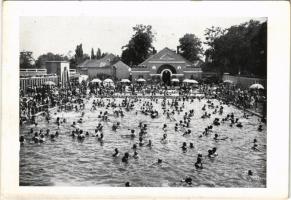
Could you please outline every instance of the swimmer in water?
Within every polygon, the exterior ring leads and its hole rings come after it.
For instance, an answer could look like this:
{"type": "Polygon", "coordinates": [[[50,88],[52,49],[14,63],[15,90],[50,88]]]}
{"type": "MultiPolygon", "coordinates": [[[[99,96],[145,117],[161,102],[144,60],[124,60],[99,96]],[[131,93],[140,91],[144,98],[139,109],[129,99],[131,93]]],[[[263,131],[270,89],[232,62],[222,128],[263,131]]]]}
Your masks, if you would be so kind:
{"type": "Polygon", "coordinates": [[[24,145],[25,141],[25,140],[24,136],[20,136],[20,139],[19,140],[21,145],[24,145]]]}
{"type": "Polygon", "coordinates": [[[98,141],[103,142],[103,137],[104,137],[103,133],[101,133],[99,139],[98,137],[98,141]]]}
{"type": "Polygon", "coordinates": [[[258,148],[258,146],[255,142],[252,148],[252,150],[256,151],[260,151],[258,148]]]}
{"type": "Polygon", "coordinates": [[[122,160],[122,162],[127,163],[128,163],[129,155],[129,154],[130,153],[126,152],[123,157],[122,160]]]}
{"type": "Polygon", "coordinates": [[[238,122],[236,126],[239,128],[242,128],[244,126],[240,123],[242,122],[238,122]]]}
{"type": "Polygon", "coordinates": [[[181,182],[184,182],[188,184],[188,185],[192,185],[192,178],[190,177],[186,177],[186,178],[181,180],[181,182]]]}
{"type": "Polygon", "coordinates": [[[135,150],[137,149],[137,145],[135,144],[134,143],[132,149],[135,150]]]}
{"type": "Polygon", "coordinates": [[[183,152],[186,152],[187,150],[187,146],[186,142],[183,142],[182,148],[181,146],[183,152]]]}
{"type": "Polygon", "coordinates": [[[130,136],[131,138],[135,138],[136,137],[135,130],[133,129],[131,129],[131,133],[130,136]]]}
{"type": "Polygon", "coordinates": [[[167,126],[168,125],[164,124],[162,129],[163,129],[164,132],[168,131],[167,130],[167,126]]]}
{"type": "Polygon", "coordinates": [[[51,129],[47,129],[45,135],[45,136],[49,136],[50,130],[51,129]]]}
{"type": "Polygon", "coordinates": [[[194,146],[192,142],[190,142],[189,147],[190,148],[194,148],[194,146]]]}
{"type": "Polygon", "coordinates": [[[195,167],[198,169],[202,169],[203,168],[202,161],[202,154],[198,154],[196,164],[195,162],[195,167]]]}
{"type": "Polygon", "coordinates": [[[143,146],[144,145],[143,138],[141,137],[139,137],[139,146],[143,146]]]}
{"type": "Polygon", "coordinates": [[[131,186],[130,182],[126,182],[125,185],[125,187],[131,187],[131,186]]]}
{"type": "Polygon", "coordinates": [[[115,152],[112,156],[114,157],[118,157],[119,156],[119,152],[118,148],[114,148],[116,149],[114,150],[115,152]]]}
{"type": "Polygon", "coordinates": [[[165,141],[167,138],[167,134],[163,134],[163,139],[162,137],[161,141],[165,141]]]}
{"type": "Polygon", "coordinates": [[[70,126],[73,127],[75,128],[76,126],[76,122],[72,122],[74,123],[70,126]]]}
{"type": "Polygon", "coordinates": [[[35,132],[35,134],[33,138],[31,139],[35,142],[33,143],[38,143],[39,141],[39,137],[37,132],[35,132]]]}
{"type": "Polygon", "coordinates": [[[150,139],[148,143],[146,146],[148,147],[152,147],[153,145],[152,146],[152,141],[150,139]]]}
{"type": "Polygon", "coordinates": [[[262,125],[259,125],[258,130],[260,132],[263,130],[262,125]]]}
{"type": "Polygon", "coordinates": [[[218,134],[215,134],[215,137],[213,139],[217,141],[220,140],[225,140],[229,138],[227,137],[219,138],[218,134]]]}
{"type": "Polygon", "coordinates": [[[135,159],[138,159],[139,157],[138,153],[135,151],[134,152],[134,153],[132,157],[135,159]]]}

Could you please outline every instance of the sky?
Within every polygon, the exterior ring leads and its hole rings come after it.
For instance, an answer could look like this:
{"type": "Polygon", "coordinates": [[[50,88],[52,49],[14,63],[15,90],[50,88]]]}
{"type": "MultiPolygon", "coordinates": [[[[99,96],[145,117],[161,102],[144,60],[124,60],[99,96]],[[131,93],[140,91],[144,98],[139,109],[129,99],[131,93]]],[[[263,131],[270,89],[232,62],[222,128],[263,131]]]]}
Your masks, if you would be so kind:
{"type": "Polygon", "coordinates": [[[86,16],[82,17],[59,17],[20,17],[20,51],[32,51],[35,59],[39,56],[46,53],[51,52],[55,54],[61,54],[70,56],[74,55],[76,46],[82,43],[84,53],[91,54],[92,47],[96,53],[97,48],[100,48],[102,52],[112,53],[116,55],[121,55],[122,47],[127,44],[133,34],[132,28],[137,24],[151,25],[154,33],[156,33],[153,45],[158,51],[166,47],[174,50],[178,46],[180,38],[187,33],[192,33],[205,42],[204,34],[206,29],[212,26],[226,28],[251,20],[266,21],[266,18],[202,18],[170,17],[168,16],[163,18],[159,17],[90,17],[86,16]]]}

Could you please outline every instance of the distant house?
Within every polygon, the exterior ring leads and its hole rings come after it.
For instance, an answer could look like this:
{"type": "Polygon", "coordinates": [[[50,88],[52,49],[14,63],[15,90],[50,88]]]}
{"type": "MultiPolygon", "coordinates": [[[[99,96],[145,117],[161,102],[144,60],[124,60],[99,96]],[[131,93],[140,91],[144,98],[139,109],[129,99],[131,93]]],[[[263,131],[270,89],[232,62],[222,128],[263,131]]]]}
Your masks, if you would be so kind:
{"type": "Polygon", "coordinates": [[[153,55],[137,66],[133,66],[131,72],[133,80],[140,78],[149,79],[156,79],[161,80],[166,83],[169,83],[172,78],[177,78],[182,80],[187,78],[188,79],[201,79],[202,72],[201,67],[201,63],[197,61],[197,62],[193,63],[182,57],[179,53],[172,50],[166,47],[157,53],[153,55]]]}
{"type": "Polygon", "coordinates": [[[109,54],[104,57],[100,59],[89,59],[85,61],[77,66],[77,72],[78,72],[82,75],[88,75],[89,79],[99,78],[103,79],[108,78],[116,79],[119,80],[123,78],[128,78],[130,69],[126,64],[121,61],[117,61],[116,56],[112,54],[109,54]]]}

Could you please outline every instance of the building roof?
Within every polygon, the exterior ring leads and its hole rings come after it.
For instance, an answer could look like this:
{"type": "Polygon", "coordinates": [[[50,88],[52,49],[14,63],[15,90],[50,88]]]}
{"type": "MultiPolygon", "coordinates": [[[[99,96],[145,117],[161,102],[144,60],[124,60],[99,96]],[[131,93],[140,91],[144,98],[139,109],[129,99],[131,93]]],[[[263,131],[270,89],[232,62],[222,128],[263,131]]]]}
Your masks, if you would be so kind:
{"type": "Polygon", "coordinates": [[[97,60],[98,59],[90,59],[86,60],[82,63],[81,63],[76,67],[81,68],[91,68],[102,67],[106,67],[112,64],[112,62],[116,56],[112,54],[110,54],[106,55],[106,56],[102,58],[97,60]]]}
{"type": "Polygon", "coordinates": [[[116,62],[113,66],[115,66],[117,68],[125,68],[129,69],[130,67],[128,65],[121,61],[116,62]]]}
{"type": "Polygon", "coordinates": [[[151,56],[139,65],[139,66],[146,65],[151,61],[153,62],[156,61],[167,61],[171,60],[178,61],[183,61],[188,65],[193,65],[193,63],[192,63],[183,57],[167,47],[166,47],[157,53],[151,56]]]}

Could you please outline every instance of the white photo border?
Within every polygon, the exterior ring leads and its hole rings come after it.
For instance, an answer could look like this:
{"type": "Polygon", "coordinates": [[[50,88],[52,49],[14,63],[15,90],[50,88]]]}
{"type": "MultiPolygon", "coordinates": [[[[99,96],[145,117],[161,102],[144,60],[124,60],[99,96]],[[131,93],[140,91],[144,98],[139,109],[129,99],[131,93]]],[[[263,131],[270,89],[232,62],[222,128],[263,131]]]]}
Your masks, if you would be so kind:
{"type": "Polygon", "coordinates": [[[289,111],[290,45],[290,5],[288,1],[282,1],[232,2],[228,1],[222,2],[199,2],[177,1],[162,2],[144,1],[136,2],[132,1],[126,2],[116,1],[86,2],[78,1],[70,2],[66,1],[62,2],[28,2],[6,1],[3,5],[3,34],[1,88],[2,86],[1,111],[1,199],[93,199],[100,198],[129,199],[151,198],[160,199],[177,198],[182,199],[207,198],[211,199],[218,198],[288,198],[289,144],[289,111]],[[268,54],[267,58],[268,68],[267,82],[268,86],[267,119],[267,188],[154,188],[74,187],[41,187],[19,186],[19,110],[19,17],[24,16],[107,16],[113,17],[132,16],[149,16],[154,17],[171,15],[193,17],[267,17],[268,35],[268,54]]]}

